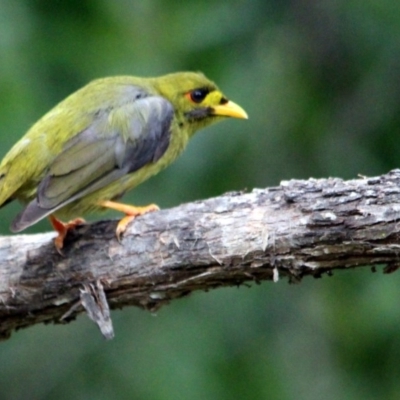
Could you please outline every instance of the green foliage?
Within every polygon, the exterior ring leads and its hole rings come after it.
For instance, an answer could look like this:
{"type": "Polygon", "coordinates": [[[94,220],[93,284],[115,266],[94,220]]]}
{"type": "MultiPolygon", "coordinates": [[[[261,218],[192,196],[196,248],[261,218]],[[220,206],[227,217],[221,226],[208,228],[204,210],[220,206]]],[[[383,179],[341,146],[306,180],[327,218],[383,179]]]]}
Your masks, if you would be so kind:
{"type": "MultiPolygon", "coordinates": [[[[228,121],[198,134],[182,157],[174,165],[125,198],[139,205],[154,201],[164,208],[230,191],[278,184],[282,179],[336,176],[350,179],[358,174],[375,175],[399,166],[400,88],[400,9],[396,0],[371,1],[352,0],[301,2],[264,0],[204,1],[150,0],[90,1],[0,0],[0,151],[2,156],[33,122],[57,102],[93,78],[115,75],[155,76],[178,70],[202,70],[249,113],[249,121],[228,121]]],[[[17,333],[0,347],[0,399],[111,399],[236,399],[397,399],[399,391],[397,357],[400,352],[400,318],[396,305],[398,274],[385,276],[360,270],[291,286],[284,282],[263,284],[259,287],[217,290],[206,294],[198,293],[162,309],[155,318],[141,310],[129,309],[113,313],[117,338],[105,343],[94,325],[84,317],[67,326],[38,326],[17,333]]],[[[0,232],[8,235],[8,224],[20,206],[12,204],[1,210],[0,232]]],[[[47,222],[32,228],[31,232],[48,230],[47,222]]]]}

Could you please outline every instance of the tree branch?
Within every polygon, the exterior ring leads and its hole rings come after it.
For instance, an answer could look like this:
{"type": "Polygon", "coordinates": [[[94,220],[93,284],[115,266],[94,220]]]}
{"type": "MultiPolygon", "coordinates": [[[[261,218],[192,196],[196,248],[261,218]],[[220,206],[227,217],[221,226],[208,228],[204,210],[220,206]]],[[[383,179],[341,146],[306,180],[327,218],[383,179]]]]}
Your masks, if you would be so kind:
{"type": "Polygon", "coordinates": [[[114,309],[133,304],[151,310],[157,309],[171,300],[188,294],[193,291],[241,284],[247,281],[277,280],[284,275],[292,281],[299,281],[306,275],[318,277],[335,269],[381,264],[386,264],[386,272],[398,269],[400,242],[400,169],[383,176],[345,181],[336,178],[285,181],[278,187],[254,190],[250,193],[229,193],[219,197],[149,214],[136,219],[129,227],[120,244],[115,237],[116,221],[104,221],[80,227],[68,237],[64,257],[57,254],[51,239],[54,233],[0,237],[0,337],[7,338],[13,330],[42,322],[68,322],[85,309],[98,324],[106,337],[112,337],[112,328],[107,305],[114,309]]]}

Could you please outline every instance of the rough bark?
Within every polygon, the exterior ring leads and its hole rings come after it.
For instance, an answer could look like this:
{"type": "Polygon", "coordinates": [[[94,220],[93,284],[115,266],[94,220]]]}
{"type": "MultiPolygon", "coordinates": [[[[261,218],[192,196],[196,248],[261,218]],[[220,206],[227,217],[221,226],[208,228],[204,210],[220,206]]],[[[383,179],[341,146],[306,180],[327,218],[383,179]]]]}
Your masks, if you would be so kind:
{"type": "Polygon", "coordinates": [[[120,244],[115,237],[116,221],[105,221],[79,227],[68,237],[63,256],[57,253],[52,242],[53,233],[0,237],[0,337],[7,338],[13,330],[41,322],[68,322],[85,309],[90,317],[97,322],[104,335],[110,338],[113,334],[108,309],[134,305],[153,310],[195,290],[206,290],[222,286],[239,285],[247,281],[277,280],[285,275],[291,281],[299,281],[306,275],[318,277],[335,269],[386,264],[386,271],[396,270],[399,262],[400,169],[383,176],[345,181],[335,178],[284,181],[277,187],[254,190],[250,193],[229,193],[219,197],[145,215],[136,219],[129,227],[120,244]]]}

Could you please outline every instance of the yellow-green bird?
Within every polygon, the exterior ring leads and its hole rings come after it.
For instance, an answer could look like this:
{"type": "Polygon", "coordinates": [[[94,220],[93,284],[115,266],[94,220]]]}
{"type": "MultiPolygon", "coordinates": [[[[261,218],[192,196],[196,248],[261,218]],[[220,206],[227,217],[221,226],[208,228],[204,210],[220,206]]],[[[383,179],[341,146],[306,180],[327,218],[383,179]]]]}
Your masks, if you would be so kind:
{"type": "Polygon", "coordinates": [[[173,162],[186,146],[189,140],[196,131],[227,117],[247,118],[246,112],[239,106],[226,98],[216,85],[200,73],[181,72],[154,78],[142,78],[130,76],[119,76],[94,80],[62,101],[35,123],[29,130],[11,149],[0,164],[0,207],[15,199],[26,205],[11,224],[11,231],[19,232],[47,216],[58,233],[55,244],[59,252],[68,230],[83,222],[79,217],[65,224],[59,219],[67,219],[105,208],[110,208],[123,212],[126,216],[118,223],[117,232],[118,239],[130,221],[137,216],[159,208],[154,204],[144,207],[136,207],[115,202],[118,198],[173,162]]]}

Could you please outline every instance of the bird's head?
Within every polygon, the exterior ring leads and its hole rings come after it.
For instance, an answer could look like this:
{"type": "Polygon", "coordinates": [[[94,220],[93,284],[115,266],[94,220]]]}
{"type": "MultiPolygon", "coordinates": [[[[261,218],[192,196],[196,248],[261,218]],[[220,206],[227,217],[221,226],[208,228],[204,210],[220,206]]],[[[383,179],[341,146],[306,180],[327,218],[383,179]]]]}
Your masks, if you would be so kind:
{"type": "Polygon", "coordinates": [[[174,107],[178,122],[186,127],[191,135],[198,130],[227,117],[248,119],[247,113],[238,105],[227,98],[212,81],[208,80],[202,73],[184,72],[177,73],[166,75],[158,79],[156,86],[159,93],[170,101],[174,107]]]}

